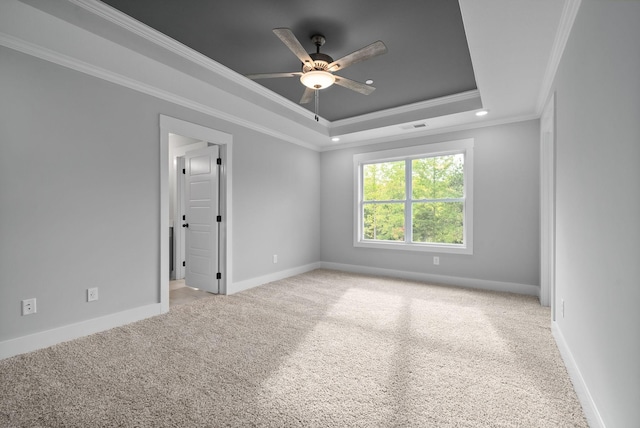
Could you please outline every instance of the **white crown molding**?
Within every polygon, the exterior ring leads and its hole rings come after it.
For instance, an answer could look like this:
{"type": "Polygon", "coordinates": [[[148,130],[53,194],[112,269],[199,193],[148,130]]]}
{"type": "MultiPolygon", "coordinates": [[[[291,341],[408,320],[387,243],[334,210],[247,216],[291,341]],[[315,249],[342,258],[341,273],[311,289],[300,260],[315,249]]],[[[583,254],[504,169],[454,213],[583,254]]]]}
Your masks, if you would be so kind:
{"type": "Polygon", "coordinates": [[[105,69],[68,56],[0,32],[0,45],[14,50],[94,77],[173,103],[235,124],[300,146],[314,150],[319,150],[318,146],[272,129],[241,118],[218,109],[194,101],[179,95],[105,69]]]}
{"type": "MultiPolygon", "coordinates": [[[[462,119],[460,124],[448,126],[444,124],[428,123],[429,128],[417,131],[413,129],[390,132],[391,126],[377,128],[373,124],[383,118],[394,116],[399,119],[406,114],[415,116],[417,112],[437,108],[448,104],[480,98],[480,91],[474,90],[332,122],[320,118],[319,123],[326,132],[326,144],[320,137],[311,142],[299,135],[293,136],[281,128],[244,119],[241,115],[228,113],[221,107],[216,108],[205,102],[199,102],[175,92],[165,90],[162,85],[151,85],[140,80],[102,68],[80,60],[14,37],[5,33],[0,33],[0,43],[10,48],[111,82],[203,113],[312,150],[325,151],[439,134],[538,118],[540,114],[535,112],[528,116],[509,117],[480,123],[473,119],[462,119]],[[329,137],[342,126],[354,126],[368,121],[373,128],[351,133],[344,143],[332,144],[329,137]]],[[[240,88],[283,107],[297,116],[289,116],[288,120],[300,123],[295,117],[309,118],[309,111],[163,34],[97,0],[63,0],[131,34],[153,44],[162,50],[211,72],[213,81],[203,83],[222,88],[231,95],[234,90],[224,89],[224,82],[240,88]],[[222,85],[214,83],[216,79],[221,80],[222,85]]],[[[581,0],[566,0],[561,19],[561,29],[556,36],[553,53],[548,64],[543,89],[539,94],[539,99],[546,100],[546,93],[552,84],[558,64],[581,0]]],[[[244,97],[243,101],[252,102],[244,97]]]]}
{"type": "Polygon", "coordinates": [[[464,101],[481,97],[478,89],[433,99],[384,110],[340,120],[335,121],[330,123],[330,129],[357,124],[363,122],[380,119],[386,117],[406,114],[410,113],[457,102],[464,101]]]}
{"type": "MultiPolygon", "coordinates": [[[[240,86],[274,102],[305,118],[309,117],[310,112],[305,108],[262,86],[204,55],[117,10],[106,4],[96,0],[66,0],[71,3],[120,27],[146,40],[212,72],[240,86]]],[[[321,117],[319,122],[327,127],[330,122],[321,117]]]]}
{"type": "Polygon", "coordinates": [[[485,120],[473,122],[468,122],[457,125],[417,131],[409,131],[404,134],[395,134],[373,139],[369,138],[365,138],[357,141],[341,143],[337,143],[330,146],[325,146],[321,148],[321,152],[331,151],[364,146],[368,146],[390,142],[394,142],[433,135],[438,135],[460,131],[482,128],[539,119],[541,115],[535,114],[515,116],[492,120],[485,120]]]}
{"type": "Polygon", "coordinates": [[[552,85],[567,42],[582,0],[565,0],[565,1],[558,29],[554,41],[552,49],[542,82],[536,106],[536,112],[541,115],[551,90],[552,85]]]}

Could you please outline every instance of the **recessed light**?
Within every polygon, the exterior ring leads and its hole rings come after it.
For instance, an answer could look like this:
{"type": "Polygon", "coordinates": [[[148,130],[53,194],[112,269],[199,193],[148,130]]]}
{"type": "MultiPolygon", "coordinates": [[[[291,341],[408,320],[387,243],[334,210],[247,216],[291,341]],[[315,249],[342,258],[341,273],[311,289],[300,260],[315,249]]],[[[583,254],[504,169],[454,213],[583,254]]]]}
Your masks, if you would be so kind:
{"type": "Polygon", "coordinates": [[[373,80],[369,79],[364,82],[368,85],[372,85],[373,84],[373,80]]]}
{"type": "Polygon", "coordinates": [[[335,137],[331,138],[332,143],[333,142],[337,142],[340,141],[340,138],[338,137],[335,137]]]}
{"type": "Polygon", "coordinates": [[[488,114],[488,110],[480,110],[475,113],[476,116],[480,117],[484,116],[488,114]]]}

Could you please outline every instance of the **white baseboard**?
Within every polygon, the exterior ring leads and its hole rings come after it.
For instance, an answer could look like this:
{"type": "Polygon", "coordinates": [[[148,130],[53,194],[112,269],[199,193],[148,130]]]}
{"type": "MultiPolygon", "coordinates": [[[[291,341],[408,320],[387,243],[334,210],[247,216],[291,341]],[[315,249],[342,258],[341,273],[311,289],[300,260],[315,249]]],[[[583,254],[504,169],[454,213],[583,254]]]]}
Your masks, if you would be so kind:
{"type": "Polygon", "coordinates": [[[591,428],[605,428],[605,425],[581,373],[566,342],[557,322],[552,322],[552,326],[551,330],[571,380],[586,417],[588,423],[591,428]]]}
{"type": "MultiPolygon", "coordinates": [[[[327,262],[317,262],[242,281],[232,283],[226,293],[233,294],[265,284],[321,268],[365,274],[400,278],[442,284],[515,293],[535,296],[539,295],[539,287],[521,284],[428,274],[370,267],[327,262]]],[[[0,359],[2,359],[48,347],[59,343],[71,340],[161,314],[161,304],[158,303],[128,310],[81,322],[21,337],[0,342],[0,359]]]]}
{"type": "Polygon", "coordinates": [[[364,274],[399,278],[425,282],[471,288],[514,293],[535,296],[539,296],[539,286],[515,283],[476,279],[423,273],[388,269],[379,268],[357,265],[352,265],[329,262],[321,262],[322,268],[364,274]]]}
{"type": "Polygon", "coordinates": [[[140,307],[60,327],[0,342],[0,360],[21,354],[52,346],[56,344],[75,339],[95,333],[113,328],[161,314],[161,306],[159,303],[140,307]]]}
{"type": "Polygon", "coordinates": [[[319,262],[309,264],[286,270],[277,272],[262,276],[253,278],[246,280],[232,283],[227,291],[227,295],[234,294],[243,291],[271,282],[297,275],[321,268],[321,263],[319,262]]]}

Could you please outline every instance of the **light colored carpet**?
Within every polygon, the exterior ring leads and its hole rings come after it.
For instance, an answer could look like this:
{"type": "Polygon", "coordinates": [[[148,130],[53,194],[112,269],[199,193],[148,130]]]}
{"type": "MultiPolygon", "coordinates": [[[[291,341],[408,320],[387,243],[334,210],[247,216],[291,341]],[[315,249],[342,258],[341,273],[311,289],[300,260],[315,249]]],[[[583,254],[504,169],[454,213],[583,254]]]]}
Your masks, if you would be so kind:
{"type": "Polygon", "coordinates": [[[406,427],[584,427],[588,426],[550,332],[550,312],[529,297],[428,285],[408,281],[368,277],[320,269],[231,296],[213,296],[171,309],[170,313],[35,352],[0,361],[0,426],[27,427],[406,427]]]}

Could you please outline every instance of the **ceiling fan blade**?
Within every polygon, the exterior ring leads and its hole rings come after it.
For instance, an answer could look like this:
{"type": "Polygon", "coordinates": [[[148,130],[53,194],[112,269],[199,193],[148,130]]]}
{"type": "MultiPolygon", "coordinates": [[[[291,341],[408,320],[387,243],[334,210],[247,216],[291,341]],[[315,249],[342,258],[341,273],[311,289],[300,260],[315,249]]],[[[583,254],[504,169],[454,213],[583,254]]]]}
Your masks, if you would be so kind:
{"type": "Polygon", "coordinates": [[[302,72],[280,72],[278,73],[267,73],[253,74],[245,75],[245,78],[246,77],[253,80],[260,79],[277,78],[290,77],[294,77],[302,75],[302,72]]]}
{"type": "Polygon", "coordinates": [[[293,33],[290,29],[286,28],[276,28],[272,30],[280,39],[300,60],[303,64],[307,64],[313,68],[314,61],[309,55],[293,33]]]}
{"type": "Polygon", "coordinates": [[[338,76],[335,76],[335,84],[342,86],[349,89],[353,90],[362,94],[367,95],[371,94],[376,88],[353,80],[338,76]]]}
{"type": "Polygon", "coordinates": [[[374,57],[386,53],[387,51],[386,45],[381,41],[377,41],[369,45],[343,57],[329,64],[327,70],[334,72],[340,70],[354,64],[374,57]]]}
{"type": "Polygon", "coordinates": [[[316,91],[310,88],[305,88],[305,90],[299,103],[302,104],[306,104],[312,101],[316,91]]]}

